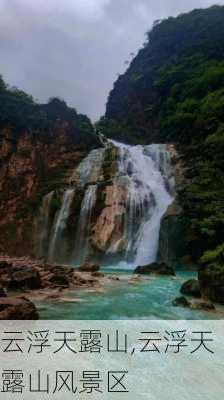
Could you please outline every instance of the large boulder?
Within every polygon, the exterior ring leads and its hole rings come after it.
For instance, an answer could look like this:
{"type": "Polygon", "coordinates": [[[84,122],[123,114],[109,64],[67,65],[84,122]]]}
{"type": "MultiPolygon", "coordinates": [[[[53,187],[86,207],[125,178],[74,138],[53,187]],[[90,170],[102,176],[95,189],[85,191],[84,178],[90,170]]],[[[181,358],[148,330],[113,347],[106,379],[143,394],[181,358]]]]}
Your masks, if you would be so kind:
{"type": "Polygon", "coordinates": [[[213,302],[218,302],[216,303],[224,304],[224,267],[218,267],[208,266],[210,267],[205,267],[199,271],[198,276],[199,279],[202,296],[203,298],[207,298],[213,302]]]}
{"type": "Polygon", "coordinates": [[[124,237],[124,224],[128,194],[127,180],[123,177],[118,180],[111,181],[104,186],[100,186],[97,193],[98,197],[96,203],[99,208],[94,211],[97,216],[92,229],[91,242],[93,249],[101,254],[107,253],[112,254],[120,254],[126,251],[127,243],[124,237]]]}
{"type": "Polygon", "coordinates": [[[37,268],[28,261],[27,260],[27,264],[23,264],[18,259],[13,262],[1,260],[0,263],[0,282],[2,286],[12,290],[29,290],[37,289],[41,288],[41,280],[39,272],[37,268]]]}
{"type": "Polygon", "coordinates": [[[39,268],[39,272],[40,274],[42,287],[45,288],[69,288],[70,286],[73,282],[73,278],[74,268],[73,268],[69,266],[65,266],[50,264],[45,264],[44,268],[39,268]]]}
{"type": "Polygon", "coordinates": [[[197,279],[192,279],[187,281],[181,286],[180,292],[184,295],[186,295],[199,298],[201,297],[200,283],[199,282],[197,279]]]}
{"type": "Polygon", "coordinates": [[[80,271],[87,272],[96,272],[100,270],[100,266],[98,264],[88,261],[87,261],[83,263],[79,268],[80,271]]]}
{"type": "Polygon", "coordinates": [[[134,274],[151,274],[166,275],[170,275],[174,276],[175,274],[175,273],[174,269],[170,266],[164,263],[155,263],[157,262],[147,265],[143,266],[139,266],[135,269],[134,274]]]}
{"type": "Polygon", "coordinates": [[[34,268],[26,267],[15,267],[17,268],[13,268],[8,284],[8,288],[11,289],[18,290],[22,289],[25,290],[29,289],[31,290],[40,289],[41,287],[41,280],[39,272],[34,268]]]}
{"type": "Polygon", "coordinates": [[[24,297],[7,297],[5,298],[0,298],[0,320],[37,320],[39,317],[37,310],[35,306],[31,301],[24,297]]]}

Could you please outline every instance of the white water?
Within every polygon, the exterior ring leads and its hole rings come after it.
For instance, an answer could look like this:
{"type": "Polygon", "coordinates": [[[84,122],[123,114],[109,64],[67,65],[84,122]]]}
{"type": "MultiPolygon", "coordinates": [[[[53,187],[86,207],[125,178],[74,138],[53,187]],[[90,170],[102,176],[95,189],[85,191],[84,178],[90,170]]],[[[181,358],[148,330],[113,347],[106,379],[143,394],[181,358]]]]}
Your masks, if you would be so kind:
{"type": "Polygon", "coordinates": [[[169,159],[169,154],[164,145],[134,146],[124,145],[113,141],[115,146],[119,147],[120,158],[119,163],[119,175],[127,176],[129,180],[129,200],[128,211],[126,217],[126,230],[125,234],[128,240],[128,244],[126,254],[126,259],[122,266],[144,265],[152,262],[156,260],[158,249],[160,225],[162,217],[173,200],[171,193],[167,192],[173,183],[172,179],[171,166],[169,159]]]}
{"type": "Polygon", "coordinates": [[[105,149],[104,148],[96,149],[91,151],[86,158],[83,159],[79,166],[77,170],[79,177],[79,181],[81,185],[81,186],[85,186],[88,182],[89,183],[96,181],[99,178],[103,160],[104,158],[105,149]]]}
{"type": "MultiPolygon", "coordinates": [[[[108,146],[115,146],[118,150],[117,170],[112,178],[114,183],[113,204],[113,215],[119,217],[120,210],[119,197],[116,192],[119,188],[119,184],[123,187],[127,194],[125,206],[125,220],[123,230],[117,242],[112,242],[105,255],[105,259],[116,257],[121,243],[125,243],[126,249],[118,260],[119,266],[127,268],[133,268],[137,265],[143,265],[148,264],[156,260],[158,249],[160,225],[162,217],[173,200],[174,190],[174,181],[169,154],[165,144],[155,144],[147,146],[131,146],[108,140],[108,146]]],[[[79,186],[85,191],[82,201],[78,218],[74,223],[76,230],[74,234],[74,246],[71,255],[67,254],[74,263],[81,263],[92,254],[91,243],[92,216],[94,216],[98,184],[104,179],[102,167],[105,153],[105,149],[97,149],[90,152],[88,156],[82,161],[74,173],[78,178],[79,186]]],[[[49,261],[56,261],[58,252],[63,255],[63,247],[65,238],[63,234],[66,228],[73,198],[75,194],[75,189],[69,189],[64,192],[61,207],[55,218],[53,226],[51,230],[48,257],[49,261]]]]}
{"type": "Polygon", "coordinates": [[[69,189],[64,192],[64,193],[60,210],[58,214],[56,217],[50,242],[48,256],[48,260],[50,261],[54,261],[55,255],[57,251],[57,246],[61,237],[61,235],[66,226],[72,201],[74,196],[74,189],[69,189]]]}
{"type": "Polygon", "coordinates": [[[83,262],[88,254],[89,248],[89,238],[91,227],[91,218],[93,210],[96,200],[96,195],[97,185],[90,185],[86,190],[81,206],[80,216],[79,218],[77,231],[74,245],[75,249],[73,256],[73,259],[77,261],[79,264],[83,262]]]}
{"type": "Polygon", "coordinates": [[[40,211],[39,216],[37,223],[37,232],[36,232],[38,236],[38,244],[36,252],[38,257],[42,257],[45,253],[46,243],[48,242],[49,230],[49,225],[50,225],[49,221],[50,205],[54,192],[52,191],[43,197],[42,204],[40,211]]]}

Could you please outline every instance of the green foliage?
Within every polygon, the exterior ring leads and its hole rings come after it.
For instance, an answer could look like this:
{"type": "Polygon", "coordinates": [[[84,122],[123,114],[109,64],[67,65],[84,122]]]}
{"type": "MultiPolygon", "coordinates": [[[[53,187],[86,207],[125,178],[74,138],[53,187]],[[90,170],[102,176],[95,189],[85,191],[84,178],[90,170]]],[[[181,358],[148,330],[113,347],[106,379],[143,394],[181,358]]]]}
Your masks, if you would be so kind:
{"type": "Polygon", "coordinates": [[[203,256],[201,258],[201,262],[206,264],[209,263],[213,263],[215,262],[222,265],[224,264],[224,243],[223,243],[213,250],[209,250],[205,252],[203,256]]]}
{"type": "Polygon", "coordinates": [[[144,136],[140,130],[136,132],[136,130],[132,129],[130,125],[126,122],[119,121],[102,117],[95,125],[95,127],[96,131],[101,133],[108,137],[108,138],[120,141],[124,143],[131,143],[133,144],[137,142],[137,143],[142,144],[144,143],[144,136]]]}
{"type": "Polygon", "coordinates": [[[20,90],[15,87],[11,88],[7,86],[0,75],[0,128],[9,125],[14,129],[17,135],[25,131],[34,136],[37,135],[41,135],[50,136],[56,125],[64,122],[68,123],[67,129],[69,132],[73,141],[78,144],[82,144],[88,146],[94,144],[95,140],[94,133],[93,127],[89,119],[84,115],[79,115],[75,109],[67,106],[66,102],[58,98],[51,98],[47,104],[37,104],[31,96],[20,90]]]}
{"type": "MultiPolygon", "coordinates": [[[[112,119],[116,131],[116,126],[127,126],[126,140],[134,141],[136,136],[131,132],[140,132],[145,143],[158,142],[175,142],[186,167],[186,183],[179,193],[179,199],[184,208],[184,212],[191,234],[190,252],[194,259],[213,266],[224,266],[223,253],[224,209],[224,65],[223,57],[224,51],[224,7],[214,6],[207,9],[193,11],[187,14],[183,14],[176,18],[169,18],[154,25],[153,29],[147,34],[148,41],[132,62],[125,74],[120,76],[109,96],[106,113],[108,120],[112,119]]],[[[110,135],[117,138],[122,137],[118,128],[116,134],[111,130],[110,135]]]]}

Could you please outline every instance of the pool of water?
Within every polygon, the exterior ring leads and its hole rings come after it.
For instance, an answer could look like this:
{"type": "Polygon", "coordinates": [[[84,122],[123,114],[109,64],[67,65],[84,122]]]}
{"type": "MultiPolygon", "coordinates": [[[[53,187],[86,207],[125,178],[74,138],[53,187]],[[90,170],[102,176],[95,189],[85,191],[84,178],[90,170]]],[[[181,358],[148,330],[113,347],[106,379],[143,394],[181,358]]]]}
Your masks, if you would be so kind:
{"type": "Polygon", "coordinates": [[[130,284],[131,271],[114,271],[106,269],[106,273],[112,273],[119,277],[119,281],[113,281],[105,286],[102,291],[96,292],[89,290],[78,290],[68,293],[68,297],[74,298],[78,298],[78,302],[74,302],[52,303],[54,302],[37,303],[41,319],[95,320],[122,319],[219,319],[224,317],[224,313],[223,308],[218,308],[216,312],[212,312],[193,310],[186,308],[173,306],[172,302],[176,297],[180,296],[180,288],[183,282],[189,279],[196,277],[196,273],[192,272],[179,271],[176,277],[154,276],[142,277],[141,283],[130,284]]]}

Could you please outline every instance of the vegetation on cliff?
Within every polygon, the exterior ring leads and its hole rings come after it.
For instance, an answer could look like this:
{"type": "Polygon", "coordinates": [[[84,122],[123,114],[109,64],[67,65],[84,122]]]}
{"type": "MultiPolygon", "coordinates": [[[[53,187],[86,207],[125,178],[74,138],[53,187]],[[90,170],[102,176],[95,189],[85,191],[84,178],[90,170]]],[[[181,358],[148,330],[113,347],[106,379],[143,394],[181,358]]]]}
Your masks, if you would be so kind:
{"type": "MultiPolygon", "coordinates": [[[[15,254],[32,254],[32,233],[35,216],[38,212],[44,195],[58,188],[63,188],[69,184],[68,179],[72,172],[92,148],[99,146],[92,124],[86,116],[78,114],[75,109],[68,107],[64,101],[57,98],[51,98],[47,104],[37,104],[32,97],[17,89],[8,87],[0,77],[0,251],[15,254]]],[[[57,198],[51,207],[56,211],[61,206],[57,198]]]]}
{"type": "Polygon", "coordinates": [[[66,102],[56,97],[50,98],[48,104],[39,104],[34,101],[33,97],[14,87],[9,87],[0,75],[0,128],[4,128],[6,125],[12,127],[17,135],[25,131],[33,135],[47,134],[54,128],[55,124],[60,122],[65,121],[69,124],[71,135],[76,143],[83,143],[87,145],[94,141],[93,133],[94,134],[93,126],[87,116],[77,113],[75,109],[67,106],[66,102]]]}
{"type": "Polygon", "coordinates": [[[186,165],[186,183],[179,193],[179,197],[190,229],[189,250],[193,258],[212,269],[224,273],[223,246],[224,218],[224,56],[224,7],[214,6],[208,9],[193,11],[175,18],[171,18],[155,23],[153,29],[147,34],[148,40],[133,61],[125,74],[120,76],[109,96],[105,118],[101,119],[98,126],[106,134],[111,130],[113,137],[119,140],[125,140],[130,143],[139,141],[147,143],[154,142],[175,142],[180,154],[186,165]]]}

